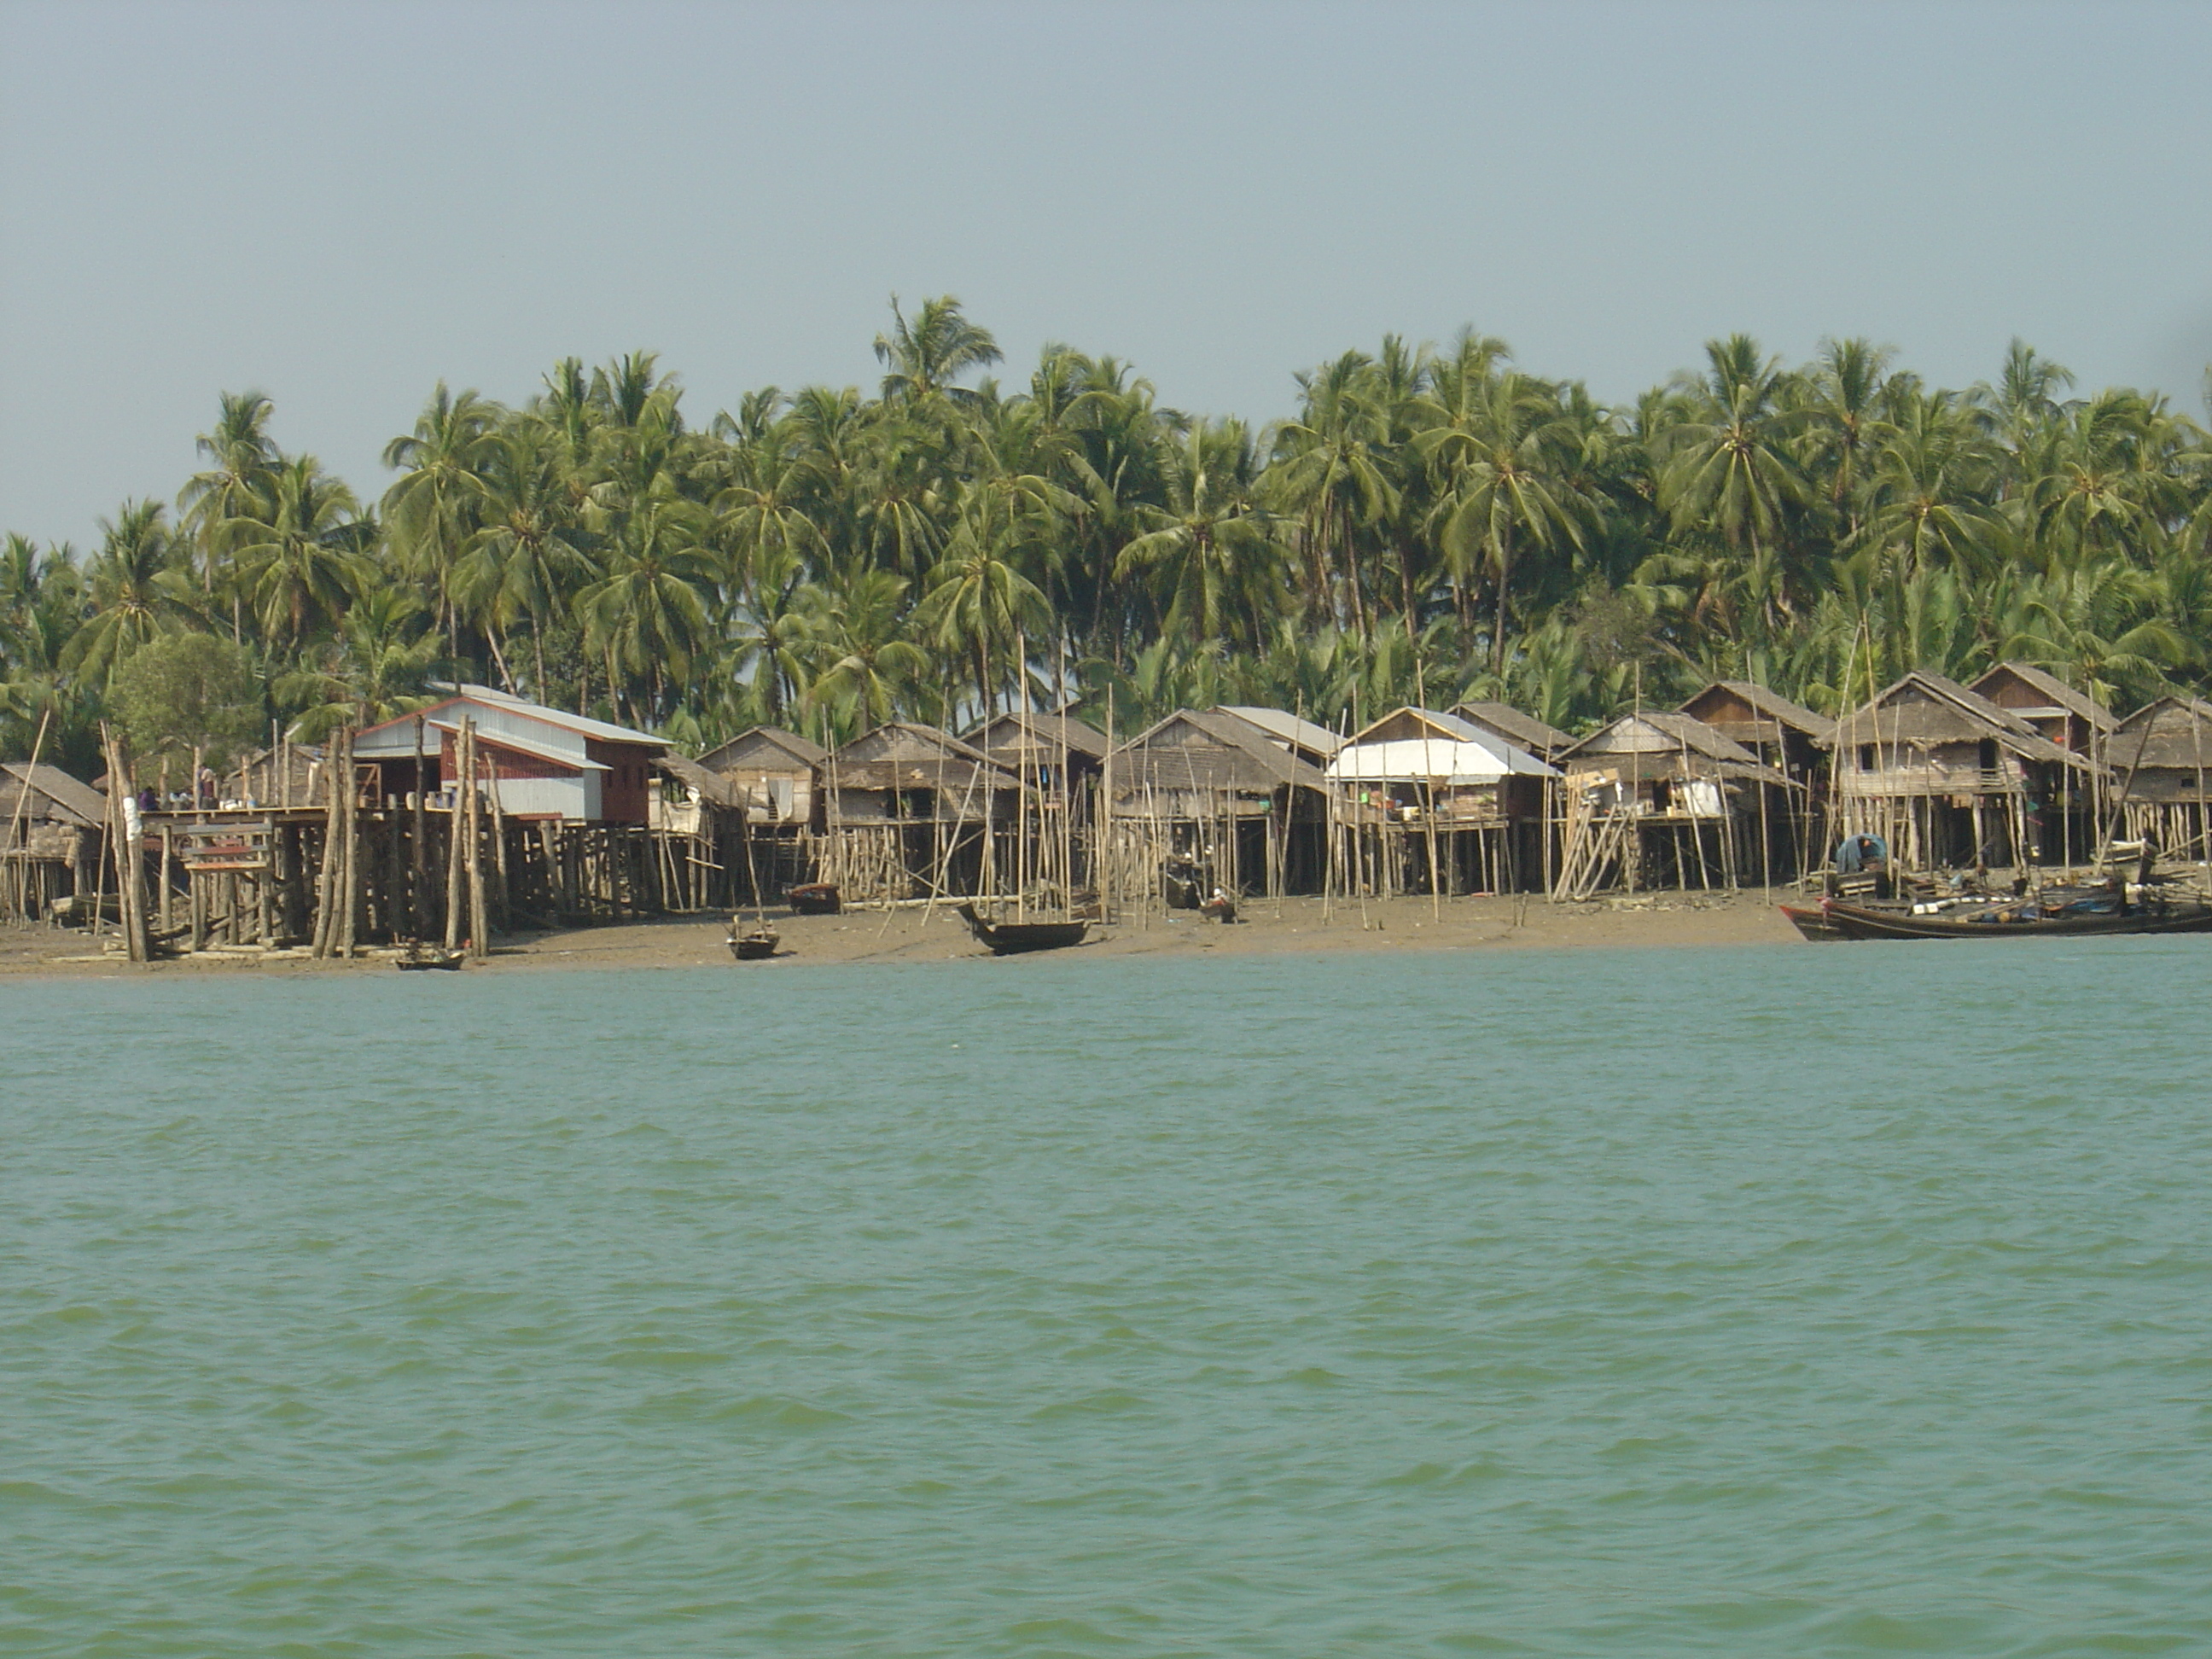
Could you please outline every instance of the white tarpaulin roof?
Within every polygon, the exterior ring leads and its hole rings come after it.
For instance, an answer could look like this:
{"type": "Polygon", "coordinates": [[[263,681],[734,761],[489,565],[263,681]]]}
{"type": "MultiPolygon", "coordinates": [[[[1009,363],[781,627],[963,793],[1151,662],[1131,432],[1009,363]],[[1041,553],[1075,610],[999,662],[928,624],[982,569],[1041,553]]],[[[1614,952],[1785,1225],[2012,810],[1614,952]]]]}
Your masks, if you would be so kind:
{"type": "Polygon", "coordinates": [[[1473,741],[1454,741],[1440,738],[1413,738],[1355,744],[1340,750],[1324,769],[1331,781],[1415,781],[1456,786],[1490,783],[1509,775],[1557,776],[1556,770],[1522,751],[1501,744],[1498,750],[1473,741]]]}

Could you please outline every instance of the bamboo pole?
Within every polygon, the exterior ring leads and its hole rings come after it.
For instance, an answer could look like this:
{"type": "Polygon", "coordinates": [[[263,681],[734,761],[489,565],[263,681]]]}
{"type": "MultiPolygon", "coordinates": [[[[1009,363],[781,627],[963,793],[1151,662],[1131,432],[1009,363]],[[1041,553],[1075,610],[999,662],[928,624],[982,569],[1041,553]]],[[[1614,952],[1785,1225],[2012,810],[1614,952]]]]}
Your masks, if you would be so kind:
{"type": "Polygon", "coordinates": [[[481,961],[489,956],[489,929],[482,854],[483,806],[478,785],[478,749],[474,720],[466,718],[462,724],[465,752],[467,842],[466,846],[471,933],[470,946],[471,955],[481,961]]]}
{"type": "MultiPolygon", "coordinates": [[[[22,827],[27,817],[28,800],[37,765],[40,760],[52,710],[50,703],[41,713],[29,761],[19,781],[7,846],[12,851],[23,842],[22,827]]],[[[17,861],[15,904],[18,920],[27,921],[27,883],[30,861],[27,857],[17,861]]]]}

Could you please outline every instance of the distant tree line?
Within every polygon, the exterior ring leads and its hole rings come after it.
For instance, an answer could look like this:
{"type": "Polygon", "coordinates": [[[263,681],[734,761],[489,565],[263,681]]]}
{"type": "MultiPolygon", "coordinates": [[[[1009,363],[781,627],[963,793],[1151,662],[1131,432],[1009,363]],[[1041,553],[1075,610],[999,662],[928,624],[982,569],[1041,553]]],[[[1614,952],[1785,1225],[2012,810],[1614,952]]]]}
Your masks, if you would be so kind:
{"type": "Polygon", "coordinates": [[[2212,635],[2212,434],[2155,394],[2118,389],[2074,398],[2069,374],[2015,341],[1992,383],[1937,391],[1863,339],[1837,340],[1793,369],[1741,335],[1708,343],[1705,365],[1618,407],[1517,368],[1502,341],[1468,331],[1442,351],[1389,337],[1299,375],[1297,414],[1265,428],[1167,409],[1125,362],[1049,345],[1018,390],[987,377],[1002,356],[948,296],[892,310],[877,390],[765,387],[699,425],[686,418],[679,381],[645,352],[592,369],[564,359],[520,409],[441,385],[384,459],[398,476],[375,501],[270,439],[267,397],[225,393],[195,473],[173,498],[123,501],[89,553],[9,536],[0,560],[0,749],[21,756],[46,718],[49,755],[88,761],[99,720],[127,713],[139,744],[240,743],[273,722],[306,739],[419,707],[437,679],[474,678],[702,746],[758,721],[836,740],[890,717],[954,726],[1018,700],[1078,696],[1127,731],[1180,705],[1261,702],[1342,725],[1404,702],[1498,697],[1569,729],[1731,675],[1833,711],[1916,665],[1967,678],[1998,658],[2027,659],[2120,704],[2204,682],[2212,635]]]}

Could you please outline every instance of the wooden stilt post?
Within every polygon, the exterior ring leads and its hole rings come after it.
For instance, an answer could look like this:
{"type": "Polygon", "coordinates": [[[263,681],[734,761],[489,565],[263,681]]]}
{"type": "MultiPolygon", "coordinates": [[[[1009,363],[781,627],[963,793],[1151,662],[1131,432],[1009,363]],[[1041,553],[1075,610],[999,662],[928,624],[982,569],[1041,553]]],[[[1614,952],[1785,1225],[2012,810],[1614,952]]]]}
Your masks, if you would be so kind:
{"type": "Polygon", "coordinates": [[[474,720],[464,720],[464,741],[466,750],[465,769],[468,877],[471,954],[479,960],[489,956],[489,929],[482,853],[483,814],[477,776],[478,753],[474,720]]]}
{"type": "Polygon", "coordinates": [[[462,784],[466,776],[468,722],[465,719],[453,739],[455,764],[452,771],[448,822],[446,898],[443,938],[444,948],[450,951],[459,948],[462,936],[464,892],[466,863],[463,838],[465,832],[462,784]]]}

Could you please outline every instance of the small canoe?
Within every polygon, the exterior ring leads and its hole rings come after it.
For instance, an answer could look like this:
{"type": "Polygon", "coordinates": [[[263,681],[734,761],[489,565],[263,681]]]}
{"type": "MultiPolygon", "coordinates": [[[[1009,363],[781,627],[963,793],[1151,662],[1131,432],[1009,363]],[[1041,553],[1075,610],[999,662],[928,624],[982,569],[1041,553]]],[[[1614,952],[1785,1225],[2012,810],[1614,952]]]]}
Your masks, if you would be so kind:
{"type": "Polygon", "coordinates": [[[459,970],[465,959],[465,953],[459,951],[448,951],[441,948],[416,946],[398,959],[395,965],[402,971],[459,970]]]}
{"type": "Polygon", "coordinates": [[[994,954],[1006,955],[1069,947],[1083,943],[1089,924],[1082,921],[993,923],[982,920],[970,902],[960,905],[957,912],[965,920],[975,937],[994,954]]]}
{"type": "Polygon", "coordinates": [[[762,927],[740,934],[733,931],[727,940],[734,958],[740,961],[769,959],[776,954],[780,945],[780,935],[771,929],[762,927]]]}
{"type": "Polygon", "coordinates": [[[805,915],[835,915],[842,913],[842,896],[838,885],[830,883],[812,883],[793,886],[787,890],[786,897],[794,913],[805,915]]]}

